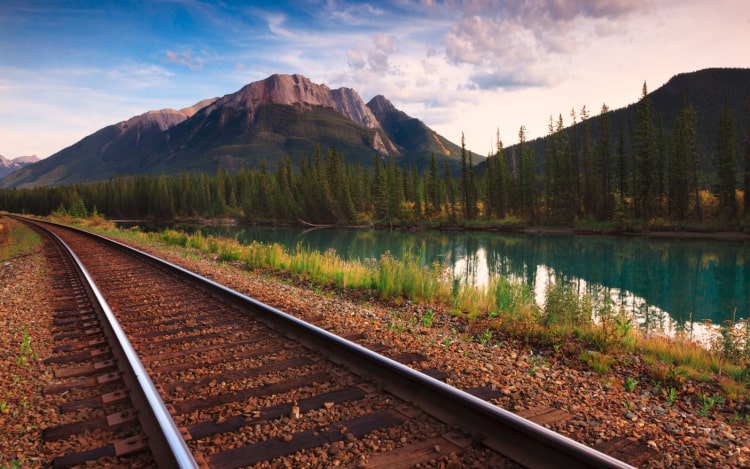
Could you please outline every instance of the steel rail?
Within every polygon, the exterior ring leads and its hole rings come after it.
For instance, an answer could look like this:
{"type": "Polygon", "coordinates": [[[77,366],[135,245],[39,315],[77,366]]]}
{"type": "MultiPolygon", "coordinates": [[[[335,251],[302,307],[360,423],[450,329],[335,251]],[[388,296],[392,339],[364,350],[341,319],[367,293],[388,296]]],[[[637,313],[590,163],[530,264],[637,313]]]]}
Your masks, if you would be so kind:
{"type": "Polygon", "coordinates": [[[137,415],[144,432],[149,439],[149,446],[159,468],[199,468],[179,429],[175,423],[144,366],[108,304],[81,261],[65,242],[54,233],[38,224],[33,224],[43,230],[61,249],[62,254],[67,257],[84,280],[83,284],[92,298],[93,307],[98,311],[105,334],[108,338],[119,369],[128,388],[130,397],[138,411],[137,415]]]}
{"type": "Polygon", "coordinates": [[[633,468],[626,463],[525,419],[368,349],[290,315],[184,268],[122,243],[85,230],[59,225],[130,251],[166,269],[188,278],[238,306],[255,310],[260,319],[272,324],[289,335],[312,347],[325,350],[333,361],[349,366],[365,377],[372,379],[393,394],[420,407],[437,418],[472,433],[473,439],[529,468],[557,468],[561,467],[594,468],[633,468]]]}

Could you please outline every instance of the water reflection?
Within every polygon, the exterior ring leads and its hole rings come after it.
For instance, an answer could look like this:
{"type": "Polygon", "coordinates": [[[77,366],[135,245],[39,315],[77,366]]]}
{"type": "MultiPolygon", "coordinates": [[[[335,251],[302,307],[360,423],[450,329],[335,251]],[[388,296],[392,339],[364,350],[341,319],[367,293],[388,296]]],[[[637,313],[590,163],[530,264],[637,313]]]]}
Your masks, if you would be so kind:
{"type": "Polygon", "coordinates": [[[724,320],[746,318],[750,310],[750,268],[744,260],[750,257],[750,243],[724,241],[540,234],[506,234],[479,232],[405,232],[323,229],[305,230],[290,228],[248,227],[181,227],[189,231],[199,229],[204,233],[232,237],[244,243],[255,241],[278,243],[291,249],[299,243],[320,250],[335,249],[340,256],[351,259],[378,258],[387,251],[398,257],[406,253],[416,256],[425,264],[438,263],[451,266],[455,275],[470,283],[479,285],[486,284],[489,274],[499,274],[524,282],[534,290],[539,304],[543,304],[546,284],[553,279],[574,283],[581,293],[590,293],[595,299],[609,294],[617,304],[633,312],[643,327],[675,331],[706,319],[718,324],[724,320]]]}

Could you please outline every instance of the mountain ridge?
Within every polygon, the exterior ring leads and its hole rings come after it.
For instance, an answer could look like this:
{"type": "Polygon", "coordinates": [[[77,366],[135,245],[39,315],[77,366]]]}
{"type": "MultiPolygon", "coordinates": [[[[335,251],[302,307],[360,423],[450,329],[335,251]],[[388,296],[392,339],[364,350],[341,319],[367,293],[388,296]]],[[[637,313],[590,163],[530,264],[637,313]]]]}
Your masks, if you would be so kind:
{"type": "Polygon", "coordinates": [[[215,174],[218,169],[234,170],[258,167],[265,161],[273,168],[280,157],[290,156],[296,158],[334,147],[351,162],[371,166],[375,155],[425,167],[429,164],[429,154],[438,149],[438,157],[456,167],[461,149],[419,122],[391,106],[386,111],[381,109],[381,117],[389,122],[387,130],[354,89],[340,88],[332,90],[301,75],[277,74],[245,86],[236,92],[203,101],[182,110],[164,109],[145,113],[103,128],[68,147],[12,176],[0,179],[0,187],[32,187],[40,185],[58,185],[105,180],[116,175],[156,174],[174,174],[193,171],[215,174]],[[402,125],[410,126],[418,132],[406,142],[402,125]]]}

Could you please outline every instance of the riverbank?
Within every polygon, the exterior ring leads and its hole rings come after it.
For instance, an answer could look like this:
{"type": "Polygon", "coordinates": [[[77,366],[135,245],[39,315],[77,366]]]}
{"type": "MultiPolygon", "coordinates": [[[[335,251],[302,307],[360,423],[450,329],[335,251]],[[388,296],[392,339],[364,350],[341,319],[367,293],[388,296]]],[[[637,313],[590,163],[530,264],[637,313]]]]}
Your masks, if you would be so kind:
{"type": "Polygon", "coordinates": [[[289,222],[279,223],[272,222],[252,223],[234,218],[207,219],[203,218],[185,218],[176,220],[111,220],[117,224],[161,223],[170,225],[179,224],[206,226],[253,226],[296,227],[315,229],[363,229],[417,231],[431,230],[440,231],[475,231],[534,234],[586,235],[595,235],[684,239],[702,239],[724,241],[750,241],[750,232],[746,231],[728,230],[721,227],[701,226],[703,227],[657,226],[652,228],[632,225],[619,226],[606,224],[602,225],[583,225],[575,227],[557,226],[530,226],[524,223],[516,222],[504,224],[479,222],[462,225],[430,224],[385,225],[367,224],[359,226],[347,225],[315,225],[299,222],[293,223],[289,222]]]}
{"type": "MultiPolygon", "coordinates": [[[[235,262],[218,262],[218,256],[156,242],[123,237],[124,241],[317,325],[421,369],[437,369],[449,384],[467,390],[481,387],[493,395],[492,402],[510,411],[527,415],[541,408],[557,409],[561,418],[548,424],[549,428],[591,446],[605,447],[616,442],[636,444],[630,456],[640,458],[628,462],[640,467],[747,467],[750,463],[750,404],[725,398],[717,384],[678,375],[670,376],[668,366],[663,381],[653,379],[642,356],[628,352],[615,352],[605,357],[587,349],[574,339],[547,346],[500,329],[491,329],[491,318],[470,321],[437,304],[406,302],[396,304],[365,296],[308,284],[302,277],[276,275],[264,270],[248,271],[235,262]]],[[[0,276],[38,298],[39,306],[14,322],[38,320],[53,299],[44,297],[44,276],[34,275],[35,268],[23,267],[26,263],[44,262],[36,252],[1,266],[0,276]]],[[[11,439],[18,431],[19,421],[7,419],[0,430],[11,439]]],[[[33,328],[32,344],[44,344],[44,328],[33,328]]],[[[44,415],[44,401],[33,401],[35,415],[44,415]]],[[[47,356],[40,345],[35,367],[47,356]]],[[[31,440],[38,431],[30,429],[25,437],[31,440]]],[[[9,338],[9,350],[19,349],[9,338]]],[[[24,310],[14,302],[12,311],[24,310]]],[[[12,403],[23,403],[20,395],[12,403]]],[[[33,419],[38,428],[45,424],[33,419]]]]}

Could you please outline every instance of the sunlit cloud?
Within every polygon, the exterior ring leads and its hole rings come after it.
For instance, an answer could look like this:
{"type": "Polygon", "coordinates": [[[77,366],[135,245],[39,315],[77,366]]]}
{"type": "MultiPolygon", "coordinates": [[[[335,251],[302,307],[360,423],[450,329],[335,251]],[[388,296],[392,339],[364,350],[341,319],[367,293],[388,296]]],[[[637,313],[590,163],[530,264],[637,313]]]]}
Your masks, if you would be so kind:
{"type": "Polygon", "coordinates": [[[553,82],[551,75],[555,74],[554,70],[544,71],[540,64],[549,63],[551,54],[572,54],[585,43],[596,40],[598,36],[618,29],[611,26],[615,22],[626,22],[631,15],[644,9],[646,3],[641,0],[601,0],[597,1],[575,0],[549,2],[538,0],[525,2],[505,1],[480,1],[448,2],[449,6],[461,12],[463,17],[451,27],[445,36],[445,49],[448,59],[456,64],[464,63],[476,66],[480,69],[470,75],[468,86],[484,89],[546,86],[553,82]]]}

